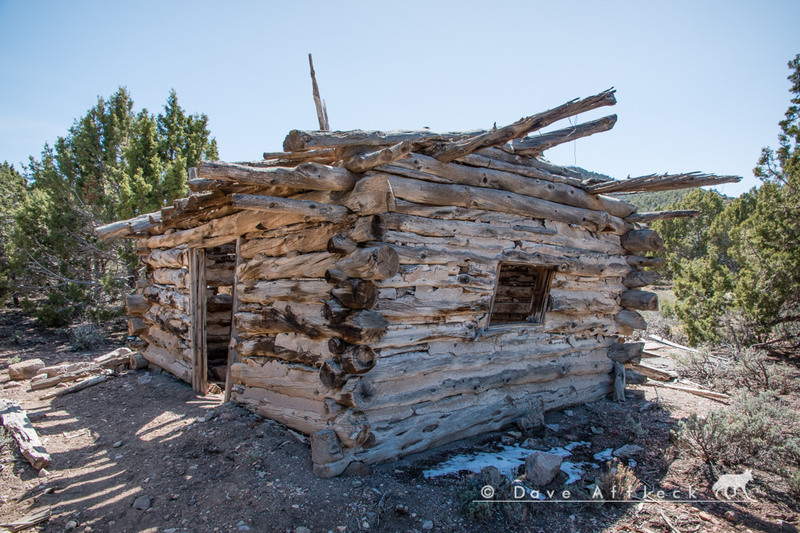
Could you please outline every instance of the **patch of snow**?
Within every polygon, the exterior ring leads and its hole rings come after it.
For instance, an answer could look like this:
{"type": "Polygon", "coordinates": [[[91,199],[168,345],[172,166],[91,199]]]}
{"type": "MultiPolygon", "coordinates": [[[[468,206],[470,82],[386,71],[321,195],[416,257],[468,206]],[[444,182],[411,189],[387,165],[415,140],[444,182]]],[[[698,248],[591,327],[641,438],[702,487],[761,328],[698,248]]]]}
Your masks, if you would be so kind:
{"type": "Polygon", "coordinates": [[[607,448],[602,451],[597,453],[593,456],[595,460],[600,461],[610,461],[612,458],[613,448],[607,448]]]}
{"type": "MultiPolygon", "coordinates": [[[[515,473],[531,453],[530,449],[515,445],[511,446],[501,445],[501,450],[496,452],[481,452],[457,455],[423,472],[425,478],[432,478],[450,474],[455,474],[463,470],[478,473],[485,467],[494,466],[504,475],[513,479],[515,473]]],[[[564,461],[560,469],[568,475],[567,485],[574,483],[582,478],[584,467],[588,466],[597,467],[591,463],[572,463],[564,461]]],[[[572,456],[572,450],[578,447],[590,446],[589,442],[580,441],[571,443],[564,447],[555,447],[546,452],[563,457],[572,456]]]]}
{"type": "Polygon", "coordinates": [[[569,476],[564,485],[569,485],[574,483],[578,481],[582,478],[584,470],[584,466],[588,464],[583,462],[577,463],[572,463],[567,461],[563,461],[561,467],[561,471],[565,472],[569,476]]]}
{"type": "Polygon", "coordinates": [[[425,478],[431,478],[449,474],[454,474],[464,470],[479,473],[485,466],[495,466],[504,476],[513,477],[516,470],[524,461],[527,456],[531,454],[531,450],[517,445],[511,446],[501,445],[502,450],[495,452],[481,452],[454,456],[433,468],[423,471],[425,478]]]}

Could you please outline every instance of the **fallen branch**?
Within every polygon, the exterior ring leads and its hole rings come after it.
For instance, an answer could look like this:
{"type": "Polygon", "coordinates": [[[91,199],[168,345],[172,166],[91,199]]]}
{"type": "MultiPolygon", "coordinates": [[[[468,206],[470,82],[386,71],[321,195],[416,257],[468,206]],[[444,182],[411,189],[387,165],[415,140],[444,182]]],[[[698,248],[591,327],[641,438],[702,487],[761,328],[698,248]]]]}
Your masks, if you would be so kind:
{"type": "Polygon", "coordinates": [[[674,371],[663,370],[644,363],[635,364],[637,363],[629,363],[628,367],[651,379],[667,382],[680,376],[674,371]]]}
{"type": "Polygon", "coordinates": [[[42,400],[50,399],[79,391],[101,383],[108,379],[108,375],[102,375],[82,381],[74,385],[39,398],[42,400]]]}
{"type": "Polygon", "coordinates": [[[707,398],[727,404],[727,400],[731,398],[726,394],[678,385],[672,383],[656,382],[648,382],[644,384],[655,387],[659,387],[686,392],[698,396],[707,398]]]}
{"type": "Polygon", "coordinates": [[[649,337],[654,340],[663,344],[694,353],[699,353],[699,350],[691,348],[675,343],[656,335],[650,334],[649,337]]]}
{"type": "Polygon", "coordinates": [[[26,411],[22,410],[20,406],[14,403],[0,399],[0,420],[17,442],[21,453],[37,471],[50,465],[52,460],[46,451],[37,433],[31,424],[26,411]]]}
{"type": "Polygon", "coordinates": [[[79,380],[87,377],[93,374],[97,374],[103,372],[99,366],[95,368],[89,368],[71,372],[55,375],[54,377],[42,379],[31,383],[30,387],[27,392],[31,392],[56,386],[60,384],[79,380]]]}
{"type": "Polygon", "coordinates": [[[0,523],[0,527],[7,528],[9,531],[16,532],[24,530],[49,519],[51,512],[50,507],[34,511],[33,511],[24,516],[16,521],[4,523],[0,523]]]}

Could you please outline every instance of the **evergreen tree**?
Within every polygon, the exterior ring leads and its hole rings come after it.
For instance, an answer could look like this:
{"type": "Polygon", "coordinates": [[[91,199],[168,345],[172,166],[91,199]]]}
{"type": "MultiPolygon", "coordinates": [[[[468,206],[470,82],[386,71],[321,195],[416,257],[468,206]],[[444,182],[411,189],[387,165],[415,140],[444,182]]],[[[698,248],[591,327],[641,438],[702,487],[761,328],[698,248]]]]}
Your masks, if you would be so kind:
{"type": "Polygon", "coordinates": [[[12,257],[11,240],[13,227],[14,215],[19,206],[24,202],[27,195],[26,183],[24,177],[16,171],[13,166],[5,162],[0,167],[0,304],[4,303],[10,295],[14,295],[16,290],[17,274],[18,267],[12,263],[12,257]]]}
{"type": "Polygon", "coordinates": [[[31,158],[26,177],[30,183],[25,197],[16,211],[12,241],[15,261],[32,275],[48,301],[48,305],[39,307],[39,317],[52,326],[64,324],[77,312],[83,310],[95,313],[117,297],[126,282],[133,282],[138,265],[130,243],[121,243],[112,248],[96,240],[93,228],[99,225],[157,210],[187,193],[187,165],[196,165],[204,158],[217,158],[216,143],[209,134],[206,115],[188,115],[179,106],[175,92],[171,91],[163,114],[157,117],[144,110],[134,114],[132,99],[125,88],[121,88],[108,99],[98,98],[98,103],[72,125],[66,136],[58,138],[53,149],[46,145],[39,159],[31,158]]]}

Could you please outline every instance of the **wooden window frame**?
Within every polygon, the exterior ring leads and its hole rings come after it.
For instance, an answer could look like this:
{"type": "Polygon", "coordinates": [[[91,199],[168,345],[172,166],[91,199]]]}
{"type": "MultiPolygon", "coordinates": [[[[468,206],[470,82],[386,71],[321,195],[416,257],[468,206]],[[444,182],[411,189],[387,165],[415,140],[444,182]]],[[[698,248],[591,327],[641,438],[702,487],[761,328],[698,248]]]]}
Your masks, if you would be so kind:
{"type": "Polygon", "coordinates": [[[492,328],[510,325],[531,325],[544,323],[552,281],[557,268],[552,266],[534,265],[528,263],[510,262],[499,262],[488,320],[488,327],[492,328]],[[502,288],[503,272],[504,267],[513,267],[517,269],[523,268],[535,274],[535,283],[531,286],[530,301],[524,320],[503,320],[496,323],[495,312],[495,306],[498,293],[502,288]]]}

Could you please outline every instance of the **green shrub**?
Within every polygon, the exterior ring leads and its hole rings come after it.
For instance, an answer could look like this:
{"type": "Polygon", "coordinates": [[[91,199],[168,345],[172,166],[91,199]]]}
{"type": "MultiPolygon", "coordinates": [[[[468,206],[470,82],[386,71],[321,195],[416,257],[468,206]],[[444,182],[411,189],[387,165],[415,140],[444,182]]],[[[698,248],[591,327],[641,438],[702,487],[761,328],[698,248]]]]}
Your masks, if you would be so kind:
{"type": "Polygon", "coordinates": [[[791,487],[800,488],[797,471],[800,466],[800,412],[792,405],[771,392],[762,392],[755,395],[741,394],[735,395],[731,407],[725,410],[713,411],[705,418],[693,414],[681,424],[679,443],[685,449],[711,463],[734,467],[745,465],[772,472],[786,478],[791,487]]]}
{"type": "Polygon", "coordinates": [[[73,327],[70,333],[72,340],[70,351],[78,351],[91,350],[101,345],[105,342],[105,333],[102,327],[95,324],[89,323],[73,327]]]}

